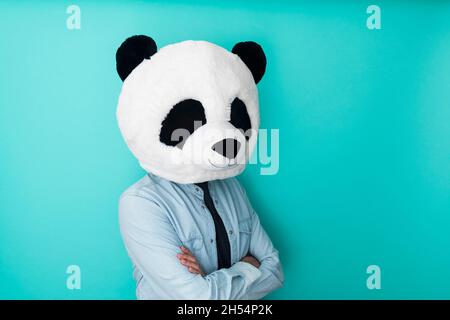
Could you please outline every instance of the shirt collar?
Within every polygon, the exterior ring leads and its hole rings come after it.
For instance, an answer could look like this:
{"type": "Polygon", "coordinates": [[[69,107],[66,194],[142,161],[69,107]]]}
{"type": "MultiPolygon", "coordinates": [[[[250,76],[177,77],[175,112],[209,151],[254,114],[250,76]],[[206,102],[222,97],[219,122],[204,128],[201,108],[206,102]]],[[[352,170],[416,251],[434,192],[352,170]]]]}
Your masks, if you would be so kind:
{"type": "MultiPolygon", "coordinates": [[[[203,198],[203,191],[201,187],[193,183],[189,184],[182,184],[171,181],[156,175],[150,172],[147,172],[147,176],[148,175],[150,179],[158,181],[159,180],[163,180],[169,183],[174,184],[179,186],[186,191],[194,193],[197,197],[203,198]]],[[[209,188],[211,193],[211,183],[209,183],[209,188]]]]}

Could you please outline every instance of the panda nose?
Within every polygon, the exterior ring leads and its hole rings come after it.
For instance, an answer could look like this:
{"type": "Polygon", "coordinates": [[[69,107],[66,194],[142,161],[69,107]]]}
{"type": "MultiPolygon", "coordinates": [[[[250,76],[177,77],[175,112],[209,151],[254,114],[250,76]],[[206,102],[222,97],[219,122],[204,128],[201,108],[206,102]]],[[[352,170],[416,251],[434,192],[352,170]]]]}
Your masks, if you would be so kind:
{"type": "Polygon", "coordinates": [[[241,143],[235,139],[228,138],[220,141],[216,143],[212,146],[212,150],[229,159],[234,159],[238,153],[241,143]]]}

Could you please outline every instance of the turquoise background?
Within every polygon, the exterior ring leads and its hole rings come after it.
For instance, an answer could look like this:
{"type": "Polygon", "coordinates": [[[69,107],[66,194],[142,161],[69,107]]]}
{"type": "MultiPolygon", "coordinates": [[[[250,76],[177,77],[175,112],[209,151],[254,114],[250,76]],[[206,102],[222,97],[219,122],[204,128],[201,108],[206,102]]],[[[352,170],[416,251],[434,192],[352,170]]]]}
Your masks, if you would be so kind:
{"type": "Polygon", "coordinates": [[[81,9],[81,30],[68,30],[66,9],[72,2],[0,2],[0,298],[61,299],[131,299],[135,297],[131,269],[118,229],[117,204],[120,193],[144,174],[124,144],[116,124],[115,111],[121,83],[115,71],[115,50],[127,36],[144,33],[152,36],[160,46],[187,39],[207,40],[228,48],[243,40],[254,40],[263,45],[268,59],[267,73],[259,85],[262,128],[280,128],[280,169],[277,175],[261,176],[259,164],[250,166],[240,178],[274,243],[279,249],[285,273],[285,286],[268,297],[276,299],[337,299],[450,298],[450,3],[442,1],[297,1],[225,1],[175,1],[170,3],[141,1],[75,2],[81,9]],[[66,267],[72,264],[80,265],[82,272],[82,290],[66,290],[66,267]],[[368,30],[366,9],[371,3],[381,6],[382,30],[368,30]],[[382,290],[368,290],[366,268],[372,264],[380,265],[382,290]]]}

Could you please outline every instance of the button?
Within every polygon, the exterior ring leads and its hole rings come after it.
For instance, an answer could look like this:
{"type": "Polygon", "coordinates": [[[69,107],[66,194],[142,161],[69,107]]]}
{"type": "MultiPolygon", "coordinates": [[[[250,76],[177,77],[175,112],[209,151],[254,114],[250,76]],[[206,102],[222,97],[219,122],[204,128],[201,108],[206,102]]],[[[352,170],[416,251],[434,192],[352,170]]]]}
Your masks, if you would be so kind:
{"type": "Polygon", "coordinates": [[[202,208],[205,209],[205,207],[206,206],[202,205],[202,208]]]}
{"type": "Polygon", "coordinates": [[[210,242],[213,243],[215,241],[212,239],[210,239],[210,242]]]}
{"type": "Polygon", "coordinates": [[[230,230],[229,233],[231,236],[233,234],[233,230],[230,230]]]}
{"type": "Polygon", "coordinates": [[[199,192],[199,188],[197,187],[194,189],[198,192],[199,192]]]}

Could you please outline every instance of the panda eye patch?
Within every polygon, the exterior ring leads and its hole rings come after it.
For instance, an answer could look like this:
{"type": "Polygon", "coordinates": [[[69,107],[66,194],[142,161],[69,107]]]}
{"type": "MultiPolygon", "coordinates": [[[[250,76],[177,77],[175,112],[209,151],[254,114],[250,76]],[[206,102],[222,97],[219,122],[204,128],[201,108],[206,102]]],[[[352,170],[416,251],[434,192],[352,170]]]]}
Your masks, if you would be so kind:
{"type": "Polygon", "coordinates": [[[251,131],[247,131],[251,128],[251,122],[247,110],[245,103],[243,101],[236,97],[231,104],[230,122],[233,126],[242,131],[248,141],[250,137],[251,131]]]}
{"type": "Polygon", "coordinates": [[[169,146],[176,146],[181,148],[188,137],[190,135],[197,129],[206,123],[205,111],[200,101],[192,99],[186,99],[174,105],[163,121],[160,133],[160,141],[169,146]]]}

